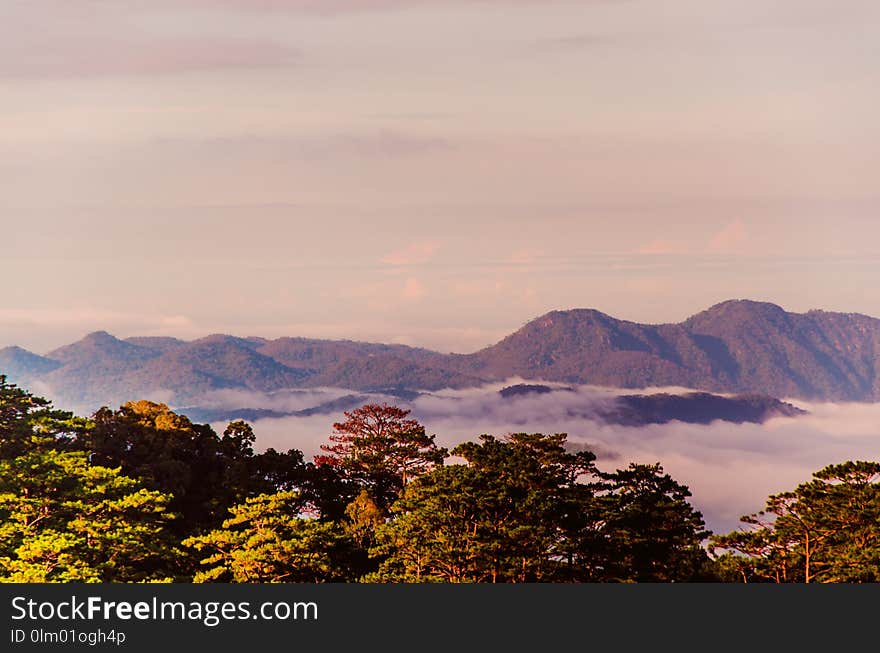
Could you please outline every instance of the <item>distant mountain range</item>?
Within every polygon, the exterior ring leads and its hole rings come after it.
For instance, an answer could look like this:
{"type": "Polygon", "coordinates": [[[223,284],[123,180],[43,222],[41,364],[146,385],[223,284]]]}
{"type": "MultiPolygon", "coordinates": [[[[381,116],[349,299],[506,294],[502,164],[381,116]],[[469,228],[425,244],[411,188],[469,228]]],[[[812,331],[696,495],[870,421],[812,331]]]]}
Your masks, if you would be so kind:
{"type": "Polygon", "coordinates": [[[295,388],[335,387],[360,392],[413,391],[471,387],[515,377],[536,381],[588,384],[631,389],[662,386],[681,386],[709,392],[756,394],[812,400],[873,402],[880,400],[880,320],[868,316],[814,310],[801,314],[787,312],[774,304],[742,300],[722,302],[678,324],[645,325],[616,319],[595,310],[581,309],[551,312],[534,320],[496,344],[471,354],[446,354],[399,345],[292,338],[270,339],[216,335],[190,342],[169,338],[117,338],[105,332],[93,333],[77,342],[40,356],[17,347],[0,349],[0,371],[21,385],[47,389],[58,401],[77,406],[111,405],[135,398],[160,398],[179,406],[191,404],[210,391],[232,389],[266,392],[295,388]]]}

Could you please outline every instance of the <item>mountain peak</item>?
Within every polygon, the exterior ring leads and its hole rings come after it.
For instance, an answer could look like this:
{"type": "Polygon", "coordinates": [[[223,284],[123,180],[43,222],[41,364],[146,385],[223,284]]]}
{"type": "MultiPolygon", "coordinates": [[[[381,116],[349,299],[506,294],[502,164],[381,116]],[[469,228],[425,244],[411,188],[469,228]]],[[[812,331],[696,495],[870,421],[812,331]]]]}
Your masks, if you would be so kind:
{"type": "Polygon", "coordinates": [[[590,308],[577,308],[565,310],[554,310],[530,321],[523,327],[524,329],[535,328],[544,329],[563,324],[578,323],[597,323],[606,324],[610,322],[616,322],[616,319],[596,309],[590,308]]]}
{"type": "Polygon", "coordinates": [[[0,349],[0,374],[7,375],[12,381],[28,380],[41,374],[49,373],[60,366],[59,362],[40,356],[18,346],[11,346],[0,349]]]}
{"type": "Polygon", "coordinates": [[[122,362],[141,361],[157,356],[156,352],[121,340],[105,331],[96,331],[88,334],[79,341],[55,350],[49,353],[48,357],[66,364],[91,364],[97,360],[122,362]]]}
{"type": "Polygon", "coordinates": [[[782,307],[773,303],[742,299],[735,299],[718,303],[686,320],[684,324],[689,327],[696,328],[709,324],[720,324],[736,325],[755,321],[770,322],[781,324],[787,323],[789,319],[798,314],[786,312],[782,307]]]}
{"type": "Polygon", "coordinates": [[[11,356],[28,355],[37,355],[17,345],[6,346],[7,347],[0,348],[0,354],[11,356]]]}
{"type": "Polygon", "coordinates": [[[730,299],[718,303],[703,311],[704,313],[725,311],[732,310],[739,310],[770,313],[785,313],[786,311],[780,306],[771,302],[751,300],[749,299],[730,299]]]}
{"type": "Polygon", "coordinates": [[[84,342],[90,342],[98,344],[103,343],[113,343],[120,342],[120,340],[108,332],[103,330],[95,331],[88,334],[81,340],[84,342]]]}
{"type": "Polygon", "coordinates": [[[194,341],[189,344],[225,344],[243,347],[250,349],[255,349],[267,343],[265,339],[257,337],[239,337],[226,334],[218,334],[212,334],[194,341]]]}

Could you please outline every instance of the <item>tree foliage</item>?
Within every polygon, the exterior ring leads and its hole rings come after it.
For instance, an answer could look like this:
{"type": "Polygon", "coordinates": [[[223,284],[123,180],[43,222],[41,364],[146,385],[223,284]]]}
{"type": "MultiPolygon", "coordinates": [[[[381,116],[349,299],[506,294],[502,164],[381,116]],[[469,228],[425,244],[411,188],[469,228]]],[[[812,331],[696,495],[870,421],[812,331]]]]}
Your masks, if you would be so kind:
{"type": "Polygon", "coordinates": [[[300,514],[303,507],[302,497],[297,492],[282,492],[271,495],[260,495],[230,509],[231,517],[223,522],[222,527],[204,535],[185,540],[183,544],[205,555],[200,564],[206,568],[195,575],[194,582],[277,583],[282,582],[323,582],[344,580],[347,576],[344,562],[351,545],[340,524],[304,518],[300,514]]]}
{"type": "Polygon", "coordinates": [[[851,461],[840,464],[830,465],[815,473],[812,480],[798,486],[795,490],[770,496],[763,511],[742,518],[744,527],[738,531],[712,538],[710,545],[728,579],[746,582],[880,582],[880,462],[851,461]]]}
{"type": "Polygon", "coordinates": [[[617,580],[627,582],[663,582],[703,580],[708,559],[700,543],[709,536],[701,514],[689,504],[690,490],[667,475],[659,464],[647,465],[631,464],[628,468],[601,476],[608,482],[603,530],[606,537],[607,547],[604,580],[617,580]]]}
{"type": "Polygon", "coordinates": [[[166,528],[173,516],[167,511],[171,496],[144,489],[133,479],[121,475],[119,470],[89,464],[85,453],[50,451],[31,451],[18,457],[0,461],[0,578],[10,582],[127,582],[162,579],[172,572],[175,546],[166,528]]]}
{"type": "Polygon", "coordinates": [[[9,459],[38,447],[43,448],[60,446],[75,434],[80,433],[88,428],[89,421],[74,417],[72,413],[53,409],[52,404],[49,400],[36,396],[12,383],[7,382],[6,376],[0,374],[0,459],[9,459]]]}
{"type": "Polygon", "coordinates": [[[346,420],[333,424],[334,432],[330,437],[330,443],[320,447],[327,454],[316,457],[316,464],[338,469],[347,478],[367,489],[380,509],[387,510],[407,483],[441,464],[446,452],[435,444],[435,436],[426,434],[425,428],[416,420],[407,418],[411,411],[388,405],[368,404],[358,409],[345,413],[346,420]]]}
{"type": "Polygon", "coordinates": [[[500,438],[488,434],[452,449],[452,460],[408,411],[394,406],[370,404],[346,414],[313,464],[298,449],[257,451],[256,434],[246,421],[231,422],[221,435],[205,424],[196,424],[163,404],[141,401],[101,410],[87,420],[53,408],[51,403],[0,378],[0,580],[32,582],[136,582],[164,580],[211,582],[328,582],[360,580],[406,582],[681,582],[717,579],[750,582],[880,582],[880,462],[851,461],[825,467],[793,490],[770,496],[763,511],[742,518],[742,529],[710,538],[701,515],[691,504],[691,492],[656,464],[634,464],[612,471],[598,470],[594,453],[569,443],[565,434],[516,433],[500,438]]]}
{"type": "Polygon", "coordinates": [[[182,515],[179,532],[184,533],[217,527],[224,520],[230,507],[259,494],[298,488],[303,485],[314,486],[314,466],[305,463],[302,452],[293,450],[283,453],[271,449],[258,455],[253,451],[255,436],[250,426],[243,422],[232,422],[221,437],[207,424],[196,424],[170,410],[168,406],[147,401],[125,403],[119,410],[100,409],[94,417],[94,428],[82,433],[75,441],[76,446],[90,453],[93,463],[109,466],[119,466],[125,474],[142,480],[148,488],[171,494],[173,498],[171,508],[182,515]]]}
{"type": "Polygon", "coordinates": [[[701,516],[687,503],[688,489],[674,482],[659,466],[636,466],[610,474],[601,474],[594,466],[595,455],[588,451],[566,451],[566,435],[520,434],[502,440],[483,434],[479,443],[464,443],[452,451],[467,463],[438,468],[409,485],[393,508],[394,519],[380,529],[376,554],[384,557],[377,578],[416,582],[492,582],[693,580],[705,557],[699,545],[706,535],[701,516]]]}

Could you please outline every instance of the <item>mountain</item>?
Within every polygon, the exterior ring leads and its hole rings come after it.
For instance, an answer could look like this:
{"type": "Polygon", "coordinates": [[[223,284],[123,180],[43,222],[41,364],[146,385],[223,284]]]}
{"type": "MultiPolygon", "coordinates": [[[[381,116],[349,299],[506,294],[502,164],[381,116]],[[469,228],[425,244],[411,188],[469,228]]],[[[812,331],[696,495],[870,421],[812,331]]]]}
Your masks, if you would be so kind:
{"type": "Polygon", "coordinates": [[[790,313],[773,304],[741,300],[720,303],[680,324],[648,325],[618,320],[594,310],[554,311],[536,319],[504,340],[468,357],[469,372],[485,378],[501,379],[513,376],[567,383],[584,383],[624,388],[660,386],[680,386],[715,392],[757,393],[771,396],[833,401],[880,401],[880,320],[863,315],[812,311],[802,314],[790,313]]]}
{"type": "MultiPolygon", "coordinates": [[[[735,423],[763,423],[774,417],[797,417],[807,413],[793,405],[768,396],[752,395],[721,396],[703,392],[692,392],[681,394],[660,393],[632,395],[570,394],[566,397],[565,408],[568,417],[594,420],[607,424],[630,426],[645,426],[651,424],[664,424],[673,421],[695,424],[709,424],[717,420],[735,423]]],[[[536,384],[518,384],[504,388],[498,392],[503,399],[512,400],[522,397],[547,395],[555,393],[577,393],[573,387],[553,387],[536,384]]]]}
{"type": "Polygon", "coordinates": [[[122,368],[128,366],[135,366],[160,354],[156,351],[121,340],[104,331],[98,331],[87,335],[81,340],[48,353],[47,358],[59,362],[65,366],[81,368],[102,367],[122,368]]]}
{"type": "Polygon", "coordinates": [[[633,388],[655,385],[679,385],[693,387],[710,378],[709,363],[704,354],[681,325],[644,325],[618,320],[590,308],[567,311],[554,311],[532,321],[500,342],[468,357],[468,369],[481,376],[496,379],[514,377],[571,383],[589,383],[614,387],[633,388]]]}
{"type": "Polygon", "coordinates": [[[429,366],[439,361],[445,361],[446,356],[433,351],[395,344],[378,344],[345,340],[341,341],[331,341],[301,338],[285,337],[262,344],[257,351],[291,368],[305,370],[311,372],[319,372],[337,366],[341,366],[350,361],[361,360],[376,356],[391,356],[429,366]]]}
{"type": "Polygon", "coordinates": [[[127,387],[124,381],[127,375],[135,373],[151,360],[161,356],[159,352],[121,340],[103,331],[90,333],[78,342],[57,349],[47,354],[47,358],[59,364],[57,368],[38,378],[51,388],[57,399],[66,404],[76,406],[100,404],[105,401],[115,403],[119,401],[127,387]]]}
{"type": "Polygon", "coordinates": [[[434,367],[405,359],[395,355],[384,354],[344,361],[319,372],[307,379],[305,385],[312,387],[337,387],[357,390],[380,391],[399,389],[439,390],[446,388],[457,389],[481,385],[485,381],[479,377],[456,371],[447,367],[434,367]]]}
{"type": "Polygon", "coordinates": [[[297,386],[308,376],[305,372],[289,368],[268,357],[257,352],[255,343],[243,339],[227,337],[211,337],[189,343],[182,347],[173,349],[162,356],[151,361],[125,380],[133,389],[151,384],[155,387],[172,391],[177,401],[192,399],[212,390],[221,389],[236,389],[260,392],[269,392],[297,386]]]}
{"type": "Polygon", "coordinates": [[[682,395],[660,393],[648,395],[626,395],[617,397],[611,407],[598,411],[599,419],[605,423],[632,426],[643,426],[651,424],[663,424],[673,421],[695,424],[709,424],[717,420],[736,423],[763,423],[774,417],[795,417],[806,414],[804,410],[774,398],[761,395],[740,395],[727,397],[704,393],[689,393],[682,395]]]}
{"type": "Polygon", "coordinates": [[[541,382],[600,385],[628,389],[675,386],[716,393],[754,394],[824,401],[880,401],[880,320],[863,315],[817,311],[790,313],[773,304],[736,299],[716,305],[678,324],[643,324],[617,319],[593,309],[554,311],[537,318],[494,345],[470,354],[445,354],[401,345],[291,338],[273,340],[216,335],[190,342],[169,338],[140,337],[122,340],[102,331],[41,357],[17,348],[0,349],[0,371],[18,379],[47,384],[58,399],[69,405],[91,407],[136,398],[156,398],[182,405],[196,405],[202,395],[217,390],[273,391],[294,388],[340,387],[360,392],[383,392],[402,396],[414,391],[472,387],[514,377],[541,382]]]}
{"type": "Polygon", "coordinates": [[[175,402],[185,402],[215,390],[232,389],[265,392],[297,386],[307,375],[304,371],[291,369],[256,351],[266,341],[217,335],[190,342],[142,338],[123,341],[102,332],[88,335],[83,340],[50,353],[51,358],[62,363],[61,367],[45,377],[50,386],[65,399],[79,405],[115,404],[132,398],[171,399],[175,402]]]}
{"type": "Polygon", "coordinates": [[[172,350],[187,345],[186,341],[170,337],[131,337],[124,340],[127,343],[162,354],[172,350]]]}
{"type": "Polygon", "coordinates": [[[5,374],[11,382],[25,384],[60,367],[62,363],[35,354],[16,346],[0,349],[0,374],[5,374]]]}
{"type": "Polygon", "coordinates": [[[517,384],[500,389],[499,393],[502,398],[509,399],[517,397],[533,395],[543,395],[561,391],[570,392],[574,391],[573,388],[556,388],[539,384],[517,384]]]}
{"type": "Polygon", "coordinates": [[[872,401],[880,400],[880,320],[863,315],[834,313],[815,310],[804,314],[789,313],[774,304],[739,301],[722,303],[687,320],[684,325],[708,353],[722,386],[733,391],[752,391],[756,389],[777,396],[788,396],[812,399],[872,401]]]}

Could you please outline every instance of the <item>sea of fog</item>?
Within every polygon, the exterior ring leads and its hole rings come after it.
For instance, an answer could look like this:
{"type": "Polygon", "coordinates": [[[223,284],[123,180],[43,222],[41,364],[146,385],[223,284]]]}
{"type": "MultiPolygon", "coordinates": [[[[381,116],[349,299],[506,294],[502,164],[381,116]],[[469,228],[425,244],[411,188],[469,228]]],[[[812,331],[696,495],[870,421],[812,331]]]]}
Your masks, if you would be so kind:
{"type": "MultiPolygon", "coordinates": [[[[880,460],[880,404],[843,404],[790,402],[808,411],[809,415],[793,418],[774,418],[761,425],[718,422],[708,425],[674,423],[636,427],[609,425],[570,416],[569,407],[582,408],[587,401],[605,401],[617,391],[585,387],[566,392],[502,398],[497,391],[515,380],[464,391],[443,391],[425,395],[405,404],[436,438],[439,445],[450,447],[485,433],[501,436],[513,432],[565,432],[572,443],[595,451],[600,469],[609,470],[625,466],[631,461],[643,463],[660,462],[673,477],[691,487],[693,504],[702,511],[713,532],[725,532],[738,527],[739,516],[760,510],[769,494],[791,489],[810,478],[812,473],[828,464],[855,459],[880,460]]],[[[343,417],[342,413],[255,420],[258,448],[299,448],[312,457],[332,431],[332,423],[343,417]]],[[[266,395],[228,391],[212,395],[207,403],[216,406],[262,408],[280,411],[298,410],[353,393],[349,390],[320,389],[312,391],[266,395]]],[[[639,392],[684,391],[664,388],[639,392]]],[[[389,403],[405,403],[390,397],[389,403]]]]}

